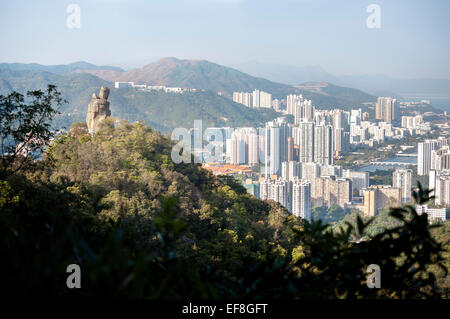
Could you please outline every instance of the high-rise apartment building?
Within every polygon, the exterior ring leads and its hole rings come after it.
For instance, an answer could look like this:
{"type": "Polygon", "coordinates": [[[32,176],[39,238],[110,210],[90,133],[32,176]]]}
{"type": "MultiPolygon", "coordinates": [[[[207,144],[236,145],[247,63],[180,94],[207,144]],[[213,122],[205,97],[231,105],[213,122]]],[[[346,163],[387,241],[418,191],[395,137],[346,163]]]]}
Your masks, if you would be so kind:
{"type": "Polygon", "coordinates": [[[343,172],[342,177],[351,179],[352,181],[352,193],[358,193],[359,195],[363,195],[363,189],[369,187],[369,172],[365,172],[348,170],[343,170],[343,172]]]}
{"type": "Polygon", "coordinates": [[[265,134],[265,171],[266,177],[276,174],[276,175],[280,175],[281,167],[281,163],[288,160],[288,139],[291,135],[291,127],[287,123],[284,118],[278,118],[274,121],[266,123],[265,134]]]}
{"type": "Polygon", "coordinates": [[[314,162],[314,132],[315,134],[314,127],[314,122],[304,121],[299,124],[298,136],[299,156],[300,162],[314,162]]]}
{"type": "Polygon", "coordinates": [[[382,120],[388,123],[391,123],[396,120],[399,116],[399,104],[397,100],[390,97],[378,97],[378,99],[376,105],[376,119],[382,120]]]}
{"type": "Polygon", "coordinates": [[[325,206],[330,207],[336,204],[344,208],[350,204],[352,200],[352,181],[348,178],[335,178],[337,177],[332,175],[330,176],[322,176],[315,179],[313,185],[312,197],[313,201],[316,206],[325,206]]]}
{"type": "Polygon", "coordinates": [[[393,187],[397,187],[401,189],[401,199],[403,203],[406,203],[411,201],[412,183],[412,170],[410,169],[396,169],[393,173],[393,187]]]}
{"type": "Polygon", "coordinates": [[[255,131],[254,133],[247,135],[248,147],[248,164],[251,165],[255,165],[259,163],[259,140],[258,136],[255,131]]]}
{"type": "Polygon", "coordinates": [[[431,168],[431,154],[432,150],[434,150],[436,144],[432,141],[427,141],[422,143],[418,143],[418,175],[428,175],[429,171],[431,168]]]}
{"type": "Polygon", "coordinates": [[[295,106],[298,104],[300,104],[303,99],[302,95],[297,95],[292,94],[288,95],[286,100],[287,104],[287,114],[294,115],[295,106]]]}
{"type": "Polygon", "coordinates": [[[322,165],[331,165],[333,162],[333,150],[332,146],[333,142],[332,135],[332,126],[328,125],[316,125],[314,131],[315,129],[314,140],[314,152],[313,150],[314,158],[314,162],[318,163],[322,165]]]}
{"type": "Polygon", "coordinates": [[[282,167],[281,172],[282,170],[281,177],[287,181],[292,181],[296,178],[301,178],[302,174],[302,164],[298,162],[294,161],[290,161],[286,162],[282,162],[282,167]]]}
{"type": "Polygon", "coordinates": [[[320,164],[311,162],[306,162],[301,164],[302,179],[307,180],[313,183],[316,178],[321,176],[321,168],[320,164]]]}
{"type": "Polygon", "coordinates": [[[260,91],[256,89],[255,89],[252,94],[252,100],[254,109],[255,108],[259,108],[260,106],[260,91]]]}
{"type": "MultiPolygon", "coordinates": [[[[437,173],[435,177],[434,187],[435,204],[438,206],[445,206],[450,207],[450,170],[440,170],[442,171],[437,171],[437,173]]],[[[431,185],[430,184],[430,188],[434,188],[431,185]]]]}
{"type": "Polygon", "coordinates": [[[352,198],[352,180],[348,178],[340,178],[335,180],[335,190],[336,204],[343,208],[346,208],[348,204],[349,205],[351,204],[352,198]]]}
{"type": "Polygon", "coordinates": [[[288,155],[287,160],[289,161],[293,161],[294,159],[294,141],[293,137],[288,137],[288,142],[287,140],[288,146],[287,144],[288,149],[288,151],[287,149],[288,155]]]}
{"type": "Polygon", "coordinates": [[[444,146],[443,148],[431,151],[431,160],[430,169],[437,170],[450,169],[450,149],[448,146],[444,146]]]}
{"type": "Polygon", "coordinates": [[[242,127],[244,128],[239,128],[233,131],[229,139],[226,140],[226,156],[228,160],[228,163],[237,165],[238,164],[242,164],[255,165],[260,162],[260,141],[259,143],[260,137],[257,133],[256,129],[249,127],[242,127]]]}
{"type": "Polygon", "coordinates": [[[266,178],[260,184],[260,196],[262,200],[273,200],[279,203],[283,206],[287,208],[288,206],[288,183],[284,179],[272,180],[266,178]]]}
{"type": "Polygon", "coordinates": [[[387,208],[396,206],[401,204],[401,189],[397,187],[394,187],[386,185],[378,185],[372,186],[363,190],[364,198],[364,214],[367,216],[374,216],[378,215],[379,210],[387,208]]]}
{"type": "Polygon", "coordinates": [[[334,144],[333,151],[338,154],[342,153],[342,152],[347,150],[349,142],[349,132],[344,132],[346,131],[342,128],[335,128],[334,131],[334,136],[333,140],[334,144]]]}
{"type": "Polygon", "coordinates": [[[300,217],[309,221],[311,220],[311,185],[309,182],[297,179],[293,181],[292,192],[292,213],[296,216],[300,217]]]}
{"type": "Polygon", "coordinates": [[[260,91],[260,107],[265,108],[272,108],[272,96],[271,94],[266,92],[260,91]]]}
{"type": "Polygon", "coordinates": [[[335,176],[340,178],[346,176],[343,176],[343,171],[341,166],[337,165],[321,165],[320,169],[321,175],[322,176],[335,176]]]}

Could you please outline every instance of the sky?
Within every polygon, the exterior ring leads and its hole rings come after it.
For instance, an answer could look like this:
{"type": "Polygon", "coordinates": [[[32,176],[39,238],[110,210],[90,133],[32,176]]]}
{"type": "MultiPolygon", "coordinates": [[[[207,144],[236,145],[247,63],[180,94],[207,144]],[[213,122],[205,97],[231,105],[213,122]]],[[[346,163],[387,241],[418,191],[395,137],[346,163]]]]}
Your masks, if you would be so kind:
{"type": "Polygon", "coordinates": [[[320,66],[334,75],[373,74],[383,74],[400,78],[450,78],[450,0],[392,0],[388,1],[358,0],[164,0],[157,1],[147,0],[60,0],[48,1],[0,0],[0,62],[39,63],[49,65],[85,61],[99,65],[113,65],[125,68],[139,67],[163,57],[176,57],[182,59],[203,59],[226,65],[237,65],[249,62],[272,63],[297,66],[320,66]],[[69,28],[66,23],[69,16],[67,9],[70,4],[78,4],[80,9],[80,28],[69,28]],[[368,28],[366,21],[371,14],[366,11],[371,3],[380,7],[380,28],[368,28]]]}

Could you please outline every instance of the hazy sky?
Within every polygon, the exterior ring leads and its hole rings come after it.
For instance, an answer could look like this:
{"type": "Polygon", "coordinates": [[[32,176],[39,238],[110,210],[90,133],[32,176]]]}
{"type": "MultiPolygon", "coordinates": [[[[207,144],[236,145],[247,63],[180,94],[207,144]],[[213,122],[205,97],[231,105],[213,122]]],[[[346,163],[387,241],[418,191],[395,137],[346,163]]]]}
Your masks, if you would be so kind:
{"type": "Polygon", "coordinates": [[[450,79],[450,0],[392,0],[388,1],[362,0],[279,0],[275,1],[255,0],[128,0],[44,1],[0,0],[0,62],[35,62],[45,64],[63,64],[82,60],[97,64],[117,65],[127,68],[147,64],[161,57],[171,56],[189,59],[206,59],[217,63],[230,65],[253,61],[301,66],[320,65],[332,74],[373,74],[377,73],[406,78],[429,77],[450,79]],[[70,3],[78,3],[81,9],[81,29],[69,29],[65,23],[69,14],[65,11],[70,3]],[[369,29],[365,23],[369,14],[366,10],[371,3],[381,5],[381,29],[369,29]]]}

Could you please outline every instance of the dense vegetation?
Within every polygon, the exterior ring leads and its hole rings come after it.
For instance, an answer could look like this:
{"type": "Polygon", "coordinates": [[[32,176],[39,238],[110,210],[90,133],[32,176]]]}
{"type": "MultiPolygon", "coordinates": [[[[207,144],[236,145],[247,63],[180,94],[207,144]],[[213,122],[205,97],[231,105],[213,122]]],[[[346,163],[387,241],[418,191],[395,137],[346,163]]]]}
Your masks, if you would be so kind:
{"type": "Polygon", "coordinates": [[[312,212],[312,219],[317,221],[320,220],[324,223],[333,223],[337,222],[341,220],[346,216],[351,213],[351,209],[349,208],[344,209],[338,205],[335,204],[328,208],[329,207],[323,206],[319,206],[313,207],[312,212]]]}
{"type": "MultiPolygon", "coordinates": [[[[401,221],[391,215],[391,212],[387,209],[381,211],[378,215],[374,217],[365,230],[365,236],[362,238],[367,240],[388,230],[402,226],[401,221]]],[[[435,240],[443,245],[444,250],[443,255],[443,262],[447,270],[450,266],[450,221],[446,221],[445,223],[438,223],[433,226],[430,231],[435,240]]],[[[345,229],[349,224],[355,227],[357,223],[358,216],[358,212],[354,211],[346,215],[340,220],[333,224],[331,229],[336,232],[341,228],[345,229]]],[[[450,275],[440,269],[434,265],[433,265],[428,268],[433,271],[437,279],[438,285],[446,289],[450,289],[450,275]]],[[[369,217],[361,217],[364,222],[371,220],[369,217]]],[[[355,240],[356,236],[352,239],[355,240]]]]}
{"type": "MultiPolygon", "coordinates": [[[[52,295],[169,298],[195,297],[200,298],[280,297],[299,298],[416,298],[448,296],[448,291],[439,288],[430,267],[443,271],[443,246],[431,237],[426,215],[418,216],[410,206],[390,212],[400,225],[372,236],[371,240],[355,243],[354,238],[361,238],[368,223],[358,218],[355,226],[334,232],[320,221],[309,223],[291,215],[277,203],[258,200],[245,192],[244,188],[232,178],[213,176],[196,164],[174,164],[170,158],[172,142],[148,126],[106,119],[94,135],[87,134],[85,124],[74,125],[69,134],[57,138],[38,161],[29,161],[18,170],[8,161],[1,161],[5,172],[0,181],[0,253],[3,257],[0,269],[7,276],[3,279],[1,289],[11,295],[52,295]],[[80,265],[82,272],[82,288],[70,290],[66,286],[66,266],[74,263],[80,265]],[[379,264],[382,272],[381,289],[369,289],[366,284],[366,269],[369,264],[379,264]]],[[[427,191],[421,190],[414,196],[419,203],[429,200],[427,191]]],[[[50,105],[56,101],[50,96],[46,102],[50,105]]]]}

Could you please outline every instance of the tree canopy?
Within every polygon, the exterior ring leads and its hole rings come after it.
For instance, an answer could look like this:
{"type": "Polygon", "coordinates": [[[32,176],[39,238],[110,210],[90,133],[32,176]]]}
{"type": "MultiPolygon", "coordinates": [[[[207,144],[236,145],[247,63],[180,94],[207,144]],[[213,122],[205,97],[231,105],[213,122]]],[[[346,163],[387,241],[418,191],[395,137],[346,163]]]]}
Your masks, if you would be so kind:
{"type": "MultiPolygon", "coordinates": [[[[103,121],[95,134],[89,135],[81,124],[73,126],[68,134],[57,137],[44,152],[41,158],[2,178],[0,182],[0,270],[7,275],[0,288],[15,296],[38,295],[147,298],[404,298],[448,297],[448,288],[436,285],[436,271],[445,272],[444,246],[431,235],[426,215],[418,215],[412,205],[393,209],[389,214],[399,222],[398,226],[367,237],[364,233],[370,222],[360,218],[344,227],[333,230],[321,221],[308,222],[292,215],[283,207],[272,201],[261,201],[246,193],[244,188],[231,177],[216,177],[197,164],[174,164],[169,157],[173,142],[148,126],[109,118],[103,121]],[[68,264],[79,264],[83,274],[82,289],[68,289],[65,285],[67,275],[66,268],[68,264]],[[371,289],[366,286],[367,268],[371,264],[378,264],[382,272],[381,289],[371,289]]],[[[414,197],[420,202],[429,200],[427,191],[423,190],[414,197]]],[[[331,217],[343,213],[334,208],[331,217]]]]}

